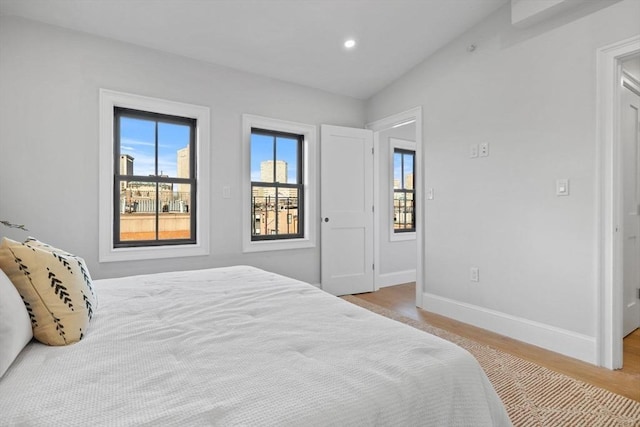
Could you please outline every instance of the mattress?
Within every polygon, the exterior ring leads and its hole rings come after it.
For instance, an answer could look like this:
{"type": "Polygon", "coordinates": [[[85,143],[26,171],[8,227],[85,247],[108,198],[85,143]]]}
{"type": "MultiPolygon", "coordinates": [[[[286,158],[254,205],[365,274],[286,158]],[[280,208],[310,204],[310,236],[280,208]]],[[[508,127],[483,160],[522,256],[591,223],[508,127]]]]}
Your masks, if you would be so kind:
{"type": "Polygon", "coordinates": [[[115,425],[317,426],[495,426],[510,425],[505,409],[480,366],[468,352],[447,341],[375,314],[326,293],[309,284],[247,266],[165,273],[100,280],[94,282],[100,306],[83,341],[68,347],[49,347],[33,341],[25,348],[0,381],[0,425],[57,426],[115,425]]]}

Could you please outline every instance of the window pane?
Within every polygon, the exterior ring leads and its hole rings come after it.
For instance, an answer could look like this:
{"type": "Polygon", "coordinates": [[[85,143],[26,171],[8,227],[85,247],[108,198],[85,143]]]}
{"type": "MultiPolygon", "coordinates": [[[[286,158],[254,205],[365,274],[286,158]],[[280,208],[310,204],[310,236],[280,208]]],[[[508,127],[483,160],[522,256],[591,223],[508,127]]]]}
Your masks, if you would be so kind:
{"type": "Polygon", "coordinates": [[[116,107],[114,111],[119,127],[116,147],[119,147],[115,176],[119,202],[114,207],[116,222],[114,226],[116,233],[114,239],[114,246],[140,246],[170,243],[183,244],[175,240],[188,240],[190,244],[195,241],[195,231],[190,210],[195,193],[195,181],[192,168],[194,153],[191,145],[194,135],[196,122],[191,119],[148,112],[121,109],[116,107]],[[179,177],[183,182],[170,182],[179,177]]]}
{"type": "Polygon", "coordinates": [[[288,188],[286,189],[281,189],[278,201],[278,234],[297,234],[299,231],[298,212],[299,190],[296,188],[288,188]]]}
{"type": "Polygon", "coordinates": [[[399,192],[394,194],[394,212],[393,216],[394,224],[394,229],[401,229],[401,224],[402,212],[404,208],[404,193],[399,192]]]}
{"type": "Polygon", "coordinates": [[[189,178],[189,155],[190,127],[186,125],[158,122],[158,174],[161,176],[189,178]]]}
{"type": "Polygon", "coordinates": [[[252,187],[251,210],[251,218],[252,236],[263,234],[262,231],[261,226],[263,219],[263,214],[265,209],[264,200],[261,194],[263,188],[252,187]]]}
{"type": "Polygon", "coordinates": [[[252,235],[263,235],[270,234],[270,230],[275,230],[275,187],[253,187],[252,192],[252,235]]]}
{"type": "Polygon", "coordinates": [[[119,155],[121,160],[119,173],[125,175],[141,175],[146,176],[155,174],[155,122],[153,121],[126,117],[120,117],[120,151],[119,155]]]}
{"type": "Polygon", "coordinates": [[[191,237],[191,211],[190,194],[191,186],[188,184],[181,184],[159,183],[160,191],[161,209],[159,213],[159,240],[188,239],[191,237]]]}
{"type": "Polygon", "coordinates": [[[299,230],[299,212],[298,208],[299,196],[299,189],[295,188],[259,187],[255,186],[252,190],[251,214],[252,228],[252,236],[269,235],[291,235],[298,234],[299,230]]]}
{"type": "Polygon", "coordinates": [[[405,196],[405,207],[404,218],[405,229],[415,229],[414,205],[414,192],[408,192],[405,196]]]}
{"type": "Polygon", "coordinates": [[[394,151],[394,168],[393,172],[394,176],[393,183],[393,189],[402,189],[402,154],[394,151]]]}
{"type": "Polygon", "coordinates": [[[120,241],[151,240],[156,240],[156,184],[129,182],[125,189],[121,184],[120,198],[120,241]]]}
{"type": "Polygon", "coordinates": [[[251,202],[251,232],[252,240],[271,240],[301,237],[301,226],[298,221],[298,209],[302,209],[298,202],[302,191],[302,168],[299,163],[302,153],[301,137],[284,133],[268,130],[252,128],[250,143],[252,195],[251,202]]]}
{"type": "Polygon", "coordinates": [[[296,138],[278,137],[276,140],[276,182],[297,184],[298,182],[297,170],[298,154],[298,147],[299,143],[296,138]]]}
{"type": "Polygon", "coordinates": [[[394,195],[394,230],[411,230],[415,228],[414,219],[414,196],[412,192],[396,192],[394,195]]]}
{"type": "Polygon", "coordinates": [[[256,182],[274,182],[274,165],[273,161],[274,155],[274,137],[270,136],[255,134],[252,133],[251,138],[251,181],[256,182]]]}
{"type": "Polygon", "coordinates": [[[403,171],[404,175],[404,179],[403,183],[404,185],[403,189],[414,189],[414,154],[404,154],[404,169],[403,171]]]}

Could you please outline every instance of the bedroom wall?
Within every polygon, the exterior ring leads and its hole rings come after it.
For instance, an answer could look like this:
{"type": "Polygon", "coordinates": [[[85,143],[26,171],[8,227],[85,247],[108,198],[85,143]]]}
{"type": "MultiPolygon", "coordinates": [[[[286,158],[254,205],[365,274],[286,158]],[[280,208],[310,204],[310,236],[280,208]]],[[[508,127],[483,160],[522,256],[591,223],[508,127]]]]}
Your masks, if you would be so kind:
{"type": "MultiPolygon", "coordinates": [[[[161,271],[211,267],[235,264],[251,264],[314,283],[319,283],[319,249],[242,254],[241,249],[241,114],[247,113],[315,125],[323,123],[359,127],[364,125],[364,109],[362,101],[290,84],[132,45],[69,31],[17,18],[0,17],[0,218],[27,224],[30,235],[85,257],[94,278],[100,278],[161,271]],[[211,256],[164,260],[107,263],[98,263],[98,92],[102,88],[207,106],[211,109],[212,138],[211,155],[211,256]],[[222,199],[222,186],[230,186],[232,198],[222,199]]],[[[0,234],[23,240],[27,233],[2,227],[0,234]]]]}
{"type": "Polygon", "coordinates": [[[369,100],[366,106],[368,122],[419,105],[423,106],[426,188],[435,188],[435,200],[426,201],[424,306],[428,309],[592,362],[596,362],[597,304],[597,230],[596,49],[640,33],[640,1],[626,0],[590,14],[578,10],[521,30],[511,25],[509,6],[503,8],[369,100]],[[490,143],[489,157],[469,158],[470,145],[490,143]],[[570,178],[570,196],[556,197],[556,179],[570,178]],[[470,282],[470,267],[479,267],[479,282],[470,282]]]}

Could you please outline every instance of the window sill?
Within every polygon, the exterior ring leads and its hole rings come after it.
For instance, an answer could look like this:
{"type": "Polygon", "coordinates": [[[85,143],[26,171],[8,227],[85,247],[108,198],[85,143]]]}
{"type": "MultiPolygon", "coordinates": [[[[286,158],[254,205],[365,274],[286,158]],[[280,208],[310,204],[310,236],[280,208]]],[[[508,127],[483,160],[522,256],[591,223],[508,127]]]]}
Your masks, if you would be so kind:
{"type": "Polygon", "coordinates": [[[272,251],[282,250],[305,249],[315,247],[315,244],[309,239],[286,239],[288,240],[272,241],[252,241],[243,245],[243,253],[272,251]]]}
{"type": "Polygon", "coordinates": [[[396,233],[392,231],[389,239],[391,242],[416,240],[416,232],[410,232],[396,233]]]}
{"type": "Polygon", "coordinates": [[[168,246],[121,248],[115,248],[105,251],[101,251],[99,258],[99,262],[112,262],[138,260],[157,259],[198,256],[204,256],[209,254],[209,250],[206,246],[195,244],[197,245],[172,246],[168,246]]]}

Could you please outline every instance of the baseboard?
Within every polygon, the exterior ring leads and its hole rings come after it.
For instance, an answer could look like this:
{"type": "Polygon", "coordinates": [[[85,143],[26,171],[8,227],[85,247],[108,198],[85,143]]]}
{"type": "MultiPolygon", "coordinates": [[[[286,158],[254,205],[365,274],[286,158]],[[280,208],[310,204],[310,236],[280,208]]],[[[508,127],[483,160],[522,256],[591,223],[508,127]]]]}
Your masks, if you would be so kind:
{"type": "Polygon", "coordinates": [[[416,281],[416,270],[414,269],[412,270],[408,270],[390,273],[376,275],[375,282],[376,280],[376,287],[379,288],[397,285],[416,281]]]}
{"type": "Polygon", "coordinates": [[[446,298],[427,293],[423,293],[423,308],[428,311],[485,329],[574,358],[593,364],[597,364],[597,350],[595,337],[588,336],[542,323],[521,318],[500,312],[446,298]]]}

